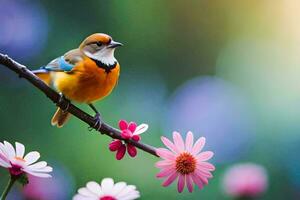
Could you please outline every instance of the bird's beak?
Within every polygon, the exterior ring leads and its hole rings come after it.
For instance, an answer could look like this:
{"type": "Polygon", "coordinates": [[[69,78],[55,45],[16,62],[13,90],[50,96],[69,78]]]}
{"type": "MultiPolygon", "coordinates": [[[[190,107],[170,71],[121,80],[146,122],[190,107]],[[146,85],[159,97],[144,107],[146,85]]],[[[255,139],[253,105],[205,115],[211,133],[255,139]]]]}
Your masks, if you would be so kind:
{"type": "Polygon", "coordinates": [[[115,48],[121,46],[123,46],[123,44],[115,41],[111,41],[111,42],[108,46],[108,48],[115,48]]]}

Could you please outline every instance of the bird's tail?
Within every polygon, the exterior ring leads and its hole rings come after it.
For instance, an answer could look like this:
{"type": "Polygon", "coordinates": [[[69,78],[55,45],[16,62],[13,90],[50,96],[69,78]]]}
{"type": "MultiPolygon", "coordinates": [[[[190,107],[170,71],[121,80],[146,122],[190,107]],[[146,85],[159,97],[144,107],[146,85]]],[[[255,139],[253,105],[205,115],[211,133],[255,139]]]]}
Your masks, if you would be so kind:
{"type": "Polygon", "coordinates": [[[59,107],[52,118],[51,122],[52,126],[58,126],[56,127],[61,128],[68,120],[71,116],[70,112],[64,111],[60,108],[59,107]]]}
{"type": "Polygon", "coordinates": [[[44,69],[40,69],[36,70],[31,71],[48,85],[52,84],[51,83],[51,77],[50,72],[44,69]]]}

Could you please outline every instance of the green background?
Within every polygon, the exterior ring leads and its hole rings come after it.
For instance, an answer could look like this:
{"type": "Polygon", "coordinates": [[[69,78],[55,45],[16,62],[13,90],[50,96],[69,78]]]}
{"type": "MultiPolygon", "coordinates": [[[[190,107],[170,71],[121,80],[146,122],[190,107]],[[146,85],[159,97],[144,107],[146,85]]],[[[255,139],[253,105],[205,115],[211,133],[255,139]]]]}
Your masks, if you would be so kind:
{"type": "MultiPolygon", "coordinates": [[[[172,130],[180,129],[180,122],[173,126],[172,116],[182,114],[172,103],[176,96],[180,96],[180,91],[188,81],[203,78],[222,80],[220,84],[229,85],[242,96],[242,105],[246,104],[248,112],[239,112],[234,117],[229,113],[222,114],[219,121],[229,117],[233,127],[240,125],[235,121],[251,119],[246,130],[231,136],[230,131],[220,137],[208,137],[206,149],[214,151],[213,146],[223,147],[223,139],[229,147],[240,141],[239,134],[251,139],[245,139],[233,150],[240,155],[230,152],[225,157],[216,155],[212,161],[216,166],[214,177],[203,190],[196,189],[192,195],[186,191],[182,194],[177,194],[176,183],[167,188],[161,187],[161,180],[156,179],[155,175],[158,171],[154,166],[157,158],[139,150],[137,158],[133,159],[127,155],[122,161],[117,161],[108,149],[109,138],[88,130],[86,124],[73,117],[65,127],[58,129],[49,124],[56,107],[39,91],[4,67],[0,68],[0,140],[18,141],[26,145],[27,150],[38,150],[46,161],[51,165],[60,165],[69,174],[68,199],[90,180],[100,181],[103,177],[111,177],[118,181],[124,181],[136,185],[141,193],[141,199],[230,199],[221,189],[222,177],[225,169],[233,164],[243,162],[253,162],[265,166],[269,175],[269,189],[260,199],[300,199],[300,160],[299,156],[300,136],[300,68],[299,45],[300,41],[299,14],[300,3],[296,1],[247,0],[243,1],[233,0],[190,0],[186,1],[148,0],[141,1],[133,0],[102,0],[68,1],[49,0],[33,1],[16,1],[0,1],[0,8],[8,7],[12,10],[21,5],[34,15],[32,19],[40,24],[29,23],[24,27],[17,24],[10,24],[17,30],[11,33],[0,31],[0,41],[10,33],[12,37],[10,44],[0,43],[0,53],[9,53],[15,59],[32,69],[36,69],[69,50],[77,47],[86,36],[96,32],[102,32],[111,35],[115,40],[123,43],[124,47],[117,49],[115,55],[121,65],[121,74],[119,84],[110,96],[96,104],[106,122],[116,127],[120,119],[132,120],[138,123],[148,123],[150,127],[147,133],[142,135],[142,141],[157,147],[162,145],[160,135],[170,136],[172,130]],[[24,34],[26,28],[36,32],[39,37],[30,37],[28,42],[32,44],[24,56],[18,47],[23,41],[14,40],[24,34]],[[210,141],[216,145],[209,147],[210,141]],[[173,108],[172,114],[167,110],[173,108]]],[[[205,135],[202,124],[210,123],[221,130],[225,124],[216,124],[212,121],[204,121],[196,121],[197,129],[190,128],[198,136],[205,135]]],[[[0,169],[0,189],[4,188],[8,177],[6,170],[0,169]]],[[[197,91],[187,87],[185,94],[197,95],[197,91]]],[[[87,105],[80,105],[81,108],[93,114],[87,105]]],[[[21,16],[26,9],[21,9],[15,12],[21,16]]],[[[198,113],[207,112],[197,108],[197,102],[194,106],[198,113]]],[[[224,90],[225,95],[230,97],[231,93],[224,90]]],[[[6,14],[2,12],[0,18],[5,18],[6,14]]],[[[221,103],[229,100],[220,99],[221,103]]],[[[180,131],[185,135],[186,129],[180,131]]]]}

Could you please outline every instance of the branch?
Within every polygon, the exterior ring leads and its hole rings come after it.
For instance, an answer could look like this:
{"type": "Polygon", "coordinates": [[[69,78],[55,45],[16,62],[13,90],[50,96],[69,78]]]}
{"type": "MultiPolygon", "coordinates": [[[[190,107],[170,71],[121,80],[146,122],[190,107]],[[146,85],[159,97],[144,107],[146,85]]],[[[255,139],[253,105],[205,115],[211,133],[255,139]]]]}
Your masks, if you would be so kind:
{"type": "MultiPolygon", "coordinates": [[[[97,121],[92,116],[80,109],[63,98],[60,101],[60,95],[54,90],[48,86],[25,66],[20,64],[12,59],[8,56],[0,53],[0,63],[16,73],[22,78],[24,78],[41,91],[59,107],[67,111],[78,118],[86,123],[92,128],[97,121]]],[[[158,156],[155,151],[155,147],[139,142],[132,140],[124,140],[121,136],[121,132],[117,129],[111,126],[104,122],[103,121],[101,127],[99,131],[101,134],[105,134],[115,139],[123,140],[127,143],[131,144],[138,148],[155,156],[158,156]]]]}

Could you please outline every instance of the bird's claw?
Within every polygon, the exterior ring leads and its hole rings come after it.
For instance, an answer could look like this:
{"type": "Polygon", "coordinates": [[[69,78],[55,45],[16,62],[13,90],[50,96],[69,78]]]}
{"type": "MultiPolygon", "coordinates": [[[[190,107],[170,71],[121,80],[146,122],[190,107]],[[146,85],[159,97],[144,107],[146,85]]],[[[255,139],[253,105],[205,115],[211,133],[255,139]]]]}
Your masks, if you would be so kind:
{"type": "Polygon", "coordinates": [[[68,101],[67,102],[66,108],[63,109],[64,112],[67,111],[70,105],[70,101],[67,99],[65,97],[62,93],[59,93],[60,97],[59,96],[58,104],[61,105],[64,101],[68,101]]]}
{"type": "Polygon", "coordinates": [[[102,127],[102,122],[101,118],[100,113],[96,113],[95,117],[94,115],[94,120],[96,121],[94,125],[89,127],[88,128],[89,131],[92,131],[93,129],[97,129],[95,130],[100,131],[101,125],[102,127]]]}

